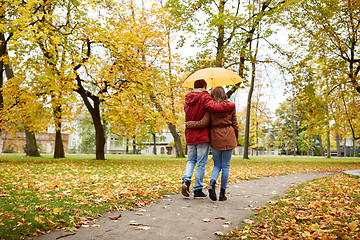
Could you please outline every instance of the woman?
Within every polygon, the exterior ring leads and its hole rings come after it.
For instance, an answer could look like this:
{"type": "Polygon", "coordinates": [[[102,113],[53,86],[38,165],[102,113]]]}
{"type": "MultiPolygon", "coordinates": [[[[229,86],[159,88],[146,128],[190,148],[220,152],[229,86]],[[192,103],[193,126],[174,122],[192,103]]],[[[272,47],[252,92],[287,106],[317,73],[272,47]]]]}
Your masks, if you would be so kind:
{"type": "MultiPolygon", "coordinates": [[[[215,191],[215,187],[216,181],[221,171],[222,171],[221,180],[221,186],[219,198],[219,201],[223,201],[227,200],[225,193],[229,175],[230,162],[233,150],[237,146],[238,134],[238,124],[235,110],[228,112],[215,113],[206,112],[202,120],[198,121],[190,121],[186,122],[186,128],[206,128],[210,123],[210,145],[212,149],[213,160],[214,162],[214,167],[212,171],[209,189],[209,196],[211,200],[216,201],[217,197],[215,191]]],[[[219,102],[224,103],[229,101],[223,87],[216,87],[211,94],[211,95],[215,102],[219,102]]]]}

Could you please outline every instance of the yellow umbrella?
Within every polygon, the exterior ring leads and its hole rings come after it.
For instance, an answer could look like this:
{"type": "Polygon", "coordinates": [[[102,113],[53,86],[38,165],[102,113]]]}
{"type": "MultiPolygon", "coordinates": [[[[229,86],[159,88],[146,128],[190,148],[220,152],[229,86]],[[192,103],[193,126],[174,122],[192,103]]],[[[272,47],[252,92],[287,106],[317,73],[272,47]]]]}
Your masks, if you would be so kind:
{"type": "Polygon", "coordinates": [[[212,87],[214,88],[218,86],[220,86],[233,85],[243,81],[241,77],[231,70],[226,69],[222,68],[206,68],[197,71],[192,74],[188,77],[186,79],[182,85],[184,87],[192,88],[194,87],[194,83],[196,80],[203,79],[207,82],[208,87],[212,87]]]}

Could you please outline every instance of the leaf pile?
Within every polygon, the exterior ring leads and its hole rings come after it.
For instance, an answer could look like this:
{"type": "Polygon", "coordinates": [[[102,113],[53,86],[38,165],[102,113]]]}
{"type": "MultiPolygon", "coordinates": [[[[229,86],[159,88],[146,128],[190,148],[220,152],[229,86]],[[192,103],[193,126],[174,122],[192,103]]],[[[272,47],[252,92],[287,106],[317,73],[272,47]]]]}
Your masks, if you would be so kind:
{"type": "Polygon", "coordinates": [[[343,174],[339,174],[334,176],[317,179],[301,185],[288,191],[285,197],[270,204],[261,211],[256,213],[253,220],[248,220],[246,225],[238,229],[230,231],[224,239],[360,239],[360,178],[356,178],[343,174]]]}

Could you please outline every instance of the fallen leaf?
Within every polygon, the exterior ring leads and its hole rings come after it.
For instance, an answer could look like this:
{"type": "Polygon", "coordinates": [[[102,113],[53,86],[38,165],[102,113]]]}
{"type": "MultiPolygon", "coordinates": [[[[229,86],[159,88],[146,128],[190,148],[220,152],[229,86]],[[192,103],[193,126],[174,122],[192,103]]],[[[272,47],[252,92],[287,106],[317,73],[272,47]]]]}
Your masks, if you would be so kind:
{"type": "Polygon", "coordinates": [[[214,219],[220,219],[225,220],[225,217],[221,217],[223,216],[219,217],[215,217],[214,219]]]}
{"type": "Polygon", "coordinates": [[[219,236],[223,236],[224,234],[224,233],[220,231],[217,231],[212,234],[219,236]]]}
{"type": "Polygon", "coordinates": [[[348,225],[351,231],[354,232],[358,226],[358,223],[355,221],[351,221],[353,222],[349,223],[349,225],[348,225]]]}
{"type": "Polygon", "coordinates": [[[62,209],[60,208],[54,208],[53,211],[54,214],[59,214],[60,213],[62,209]]]}
{"type": "Polygon", "coordinates": [[[113,217],[108,217],[112,220],[116,220],[120,218],[121,216],[121,214],[117,215],[119,216],[113,217]]]}
{"type": "Polygon", "coordinates": [[[146,226],[140,226],[135,229],[137,230],[147,230],[151,228],[147,226],[146,226]]]}
{"type": "Polygon", "coordinates": [[[244,219],[246,220],[242,220],[247,224],[253,224],[254,222],[255,221],[248,219],[244,219]]]}
{"type": "Polygon", "coordinates": [[[208,222],[212,221],[208,218],[206,218],[202,220],[204,221],[202,222],[208,222]]]}

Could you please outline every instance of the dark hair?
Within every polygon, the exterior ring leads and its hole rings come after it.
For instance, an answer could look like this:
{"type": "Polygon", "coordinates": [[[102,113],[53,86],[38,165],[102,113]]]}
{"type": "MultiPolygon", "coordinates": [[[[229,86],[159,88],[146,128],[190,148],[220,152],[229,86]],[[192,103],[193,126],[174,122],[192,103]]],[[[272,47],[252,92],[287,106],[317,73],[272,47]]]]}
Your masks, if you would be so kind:
{"type": "Polygon", "coordinates": [[[212,91],[211,95],[214,101],[217,102],[227,102],[228,100],[227,94],[225,92],[224,88],[220,86],[218,87],[217,87],[212,91]]]}
{"type": "Polygon", "coordinates": [[[194,88],[203,88],[205,87],[206,89],[207,85],[207,84],[205,80],[203,79],[198,79],[200,80],[196,80],[194,83],[194,88]]]}

